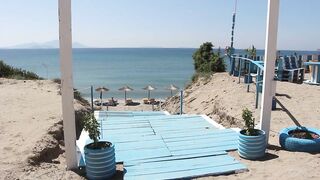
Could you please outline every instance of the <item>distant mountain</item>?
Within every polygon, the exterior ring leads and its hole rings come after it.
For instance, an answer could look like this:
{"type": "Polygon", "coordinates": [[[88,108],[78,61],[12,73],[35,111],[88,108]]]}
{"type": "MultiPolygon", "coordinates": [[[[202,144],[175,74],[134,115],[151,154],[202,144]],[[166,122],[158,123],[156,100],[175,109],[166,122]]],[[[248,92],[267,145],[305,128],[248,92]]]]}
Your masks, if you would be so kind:
{"type": "MultiPolygon", "coordinates": [[[[59,41],[57,40],[52,40],[54,41],[50,41],[41,43],[34,43],[36,42],[21,44],[15,45],[13,46],[5,47],[3,48],[10,49],[50,49],[59,48],[59,41]]],[[[73,42],[73,48],[88,48],[88,47],[82,44],[77,42],[73,42]]]]}

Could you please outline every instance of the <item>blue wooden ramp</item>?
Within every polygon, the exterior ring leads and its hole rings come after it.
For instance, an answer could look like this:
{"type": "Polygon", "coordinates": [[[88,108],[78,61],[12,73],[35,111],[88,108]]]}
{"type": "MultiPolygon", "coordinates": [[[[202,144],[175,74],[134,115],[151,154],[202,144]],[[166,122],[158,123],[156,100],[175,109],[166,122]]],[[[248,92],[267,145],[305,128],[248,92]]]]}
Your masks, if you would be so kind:
{"type": "MultiPolygon", "coordinates": [[[[189,178],[210,175],[217,175],[233,173],[247,169],[246,167],[227,154],[228,151],[237,149],[237,134],[234,130],[217,127],[208,121],[204,116],[194,115],[167,115],[162,112],[112,112],[98,111],[94,113],[101,126],[101,139],[109,141],[115,144],[117,162],[123,162],[125,170],[124,179],[166,179],[189,178]]],[[[79,148],[79,152],[83,152],[83,146],[91,141],[85,132],[83,132],[77,144],[79,148]]]]}

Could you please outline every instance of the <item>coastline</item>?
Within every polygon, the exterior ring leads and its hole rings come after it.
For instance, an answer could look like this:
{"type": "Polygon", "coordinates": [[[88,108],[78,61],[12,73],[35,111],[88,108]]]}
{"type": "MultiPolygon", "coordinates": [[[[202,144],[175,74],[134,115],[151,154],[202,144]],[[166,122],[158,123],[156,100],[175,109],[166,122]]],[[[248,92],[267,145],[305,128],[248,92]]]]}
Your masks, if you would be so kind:
{"type": "MultiPolygon", "coordinates": [[[[1,116],[0,135],[2,142],[0,172],[5,179],[24,178],[52,179],[54,176],[58,179],[84,179],[81,175],[74,172],[65,170],[65,157],[63,149],[61,111],[61,97],[58,92],[60,85],[48,80],[15,80],[0,78],[0,85],[1,116]]],[[[236,78],[224,73],[218,73],[213,75],[211,79],[197,81],[186,89],[184,93],[184,112],[191,114],[204,114],[226,127],[242,128],[243,124],[240,120],[242,107],[249,107],[253,112],[258,124],[260,109],[254,109],[254,90],[252,89],[247,94],[245,85],[236,83],[236,78]]],[[[315,170],[319,165],[320,155],[306,153],[283,151],[279,145],[278,140],[278,132],[283,128],[294,124],[286,112],[278,106],[277,110],[272,112],[272,117],[270,137],[270,145],[267,150],[267,155],[263,161],[250,161],[240,158],[236,151],[228,152],[231,156],[248,166],[249,171],[236,174],[197,178],[201,179],[264,179],[268,178],[275,179],[290,179],[300,177],[315,179],[320,176],[320,172],[315,170]]],[[[285,82],[277,82],[277,98],[300,123],[307,126],[320,127],[320,110],[316,105],[320,100],[313,95],[320,92],[320,87],[303,84],[296,84],[285,82]]],[[[142,104],[141,99],[133,99],[141,105],[131,106],[125,106],[123,99],[118,99],[119,105],[109,107],[109,111],[152,111],[152,105],[142,104]]],[[[172,113],[177,113],[179,104],[179,96],[174,96],[163,103],[162,108],[172,113]]],[[[75,100],[75,111],[89,111],[91,107],[85,107],[75,100]]],[[[122,172],[121,165],[117,167],[122,172]]]]}

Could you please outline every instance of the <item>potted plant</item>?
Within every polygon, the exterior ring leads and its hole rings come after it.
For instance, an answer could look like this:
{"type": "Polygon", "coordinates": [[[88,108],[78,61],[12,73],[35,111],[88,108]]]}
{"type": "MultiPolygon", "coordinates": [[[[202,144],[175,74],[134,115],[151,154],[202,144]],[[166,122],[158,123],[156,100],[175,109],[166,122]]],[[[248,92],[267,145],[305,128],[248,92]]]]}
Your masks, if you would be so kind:
{"type": "Polygon", "coordinates": [[[114,146],[112,143],[105,141],[99,141],[100,137],[99,124],[95,118],[93,113],[90,113],[83,118],[83,124],[84,128],[88,133],[90,138],[94,142],[87,144],[84,148],[85,159],[86,167],[86,174],[88,179],[107,179],[112,177],[116,171],[115,153],[114,146]]]}
{"type": "Polygon", "coordinates": [[[246,159],[250,159],[252,160],[260,158],[264,156],[265,155],[266,145],[266,136],[264,131],[263,130],[255,129],[254,127],[255,123],[255,119],[252,116],[252,112],[246,108],[247,109],[244,109],[242,113],[242,117],[245,122],[245,129],[244,129],[239,132],[238,143],[238,152],[240,156],[246,159]]]}

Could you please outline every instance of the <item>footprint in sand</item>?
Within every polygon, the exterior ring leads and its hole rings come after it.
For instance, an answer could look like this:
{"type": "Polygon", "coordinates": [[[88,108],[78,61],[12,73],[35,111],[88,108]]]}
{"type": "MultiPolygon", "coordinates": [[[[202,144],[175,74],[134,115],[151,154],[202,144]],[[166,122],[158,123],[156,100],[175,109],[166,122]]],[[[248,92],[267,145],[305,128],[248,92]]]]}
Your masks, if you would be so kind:
{"type": "Polygon", "coordinates": [[[13,147],[4,147],[3,150],[8,151],[12,151],[13,149],[13,147]]]}

